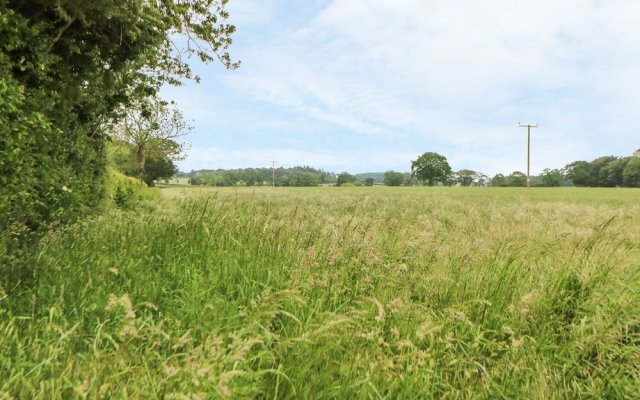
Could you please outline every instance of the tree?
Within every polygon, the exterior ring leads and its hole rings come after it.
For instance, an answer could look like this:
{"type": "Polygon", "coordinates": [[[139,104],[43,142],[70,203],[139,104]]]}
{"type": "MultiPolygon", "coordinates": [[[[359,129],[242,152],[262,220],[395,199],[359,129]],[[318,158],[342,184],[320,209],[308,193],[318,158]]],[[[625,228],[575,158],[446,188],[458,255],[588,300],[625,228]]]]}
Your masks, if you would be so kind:
{"type": "Polygon", "coordinates": [[[585,161],[576,161],[565,166],[566,175],[567,179],[571,180],[576,186],[595,186],[597,179],[593,166],[589,162],[585,161]]]}
{"type": "Polygon", "coordinates": [[[383,183],[387,186],[401,186],[404,180],[404,174],[400,172],[392,171],[394,170],[389,170],[384,173],[383,183]]]}
{"type": "Polygon", "coordinates": [[[415,177],[422,183],[426,183],[430,186],[434,186],[438,182],[443,184],[447,182],[452,172],[450,165],[445,157],[435,152],[426,152],[411,162],[411,174],[415,177]]]}
{"type": "Polygon", "coordinates": [[[596,159],[590,162],[582,161],[578,161],[568,164],[565,168],[567,178],[573,182],[577,186],[606,187],[618,186],[622,184],[622,173],[628,160],[612,156],[604,156],[596,159]]]}
{"type": "Polygon", "coordinates": [[[496,187],[506,187],[508,186],[508,182],[506,177],[502,174],[498,173],[492,178],[490,182],[491,186],[496,187]]]}
{"type": "Polygon", "coordinates": [[[364,182],[365,186],[373,186],[374,184],[374,178],[370,177],[367,177],[364,182]]]}
{"type": "Polygon", "coordinates": [[[477,179],[477,172],[467,169],[462,170],[458,171],[454,174],[455,176],[454,181],[464,187],[468,187],[472,185],[477,179]]]}
{"type": "Polygon", "coordinates": [[[476,179],[478,187],[479,186],[486,186],[490,184],[491,178],[487,175],[483,173],[479,172],[478,171],[476,179]]]}
{"type": "Polygon", "coordinates": [[[173,161],[169,159],[165,158],[161,158],[149,157],[146,162],[145,169],[142,178],[149,186],[154,186],[154,181],[161,179],[168,179],[174,176],[178,171],[177,167],[173,161]]]}
{"type": "Polygon", "coordinates": [[[150,156],[160,159],[175,161],[182,159],[185,146],[183,142],[178,141],[193,129],[185,120],[181,112],[174,105],[155,98],[149,98],[137,102],[125,112],[119,120],[109,127],[109,131],[114,139],[126,142],[133,146],[134,158],[140,172],[144,175],[146,158],[150,156]]]}
{"type": "Polygon", "coordinates": [[[288,184],[289,186],[304,187],[309,187],[318,186],[320,183],[320,176],[316,173],[308,171],[294,171],[291,176],[290,175],[288,184]]]}
{"type": "Polygon", "coordinates": [[[548,169],[544,169],[540,179],[541,179],[542,185],[546,187],[556,187],[560,186],[563,182],[565,178],[563,172],[557,169],[550,169],[546,168],[548,169]]]}
{"type": "Polygon", "coordinates": [[[623,158],[619,158],[608,163],[599,171],[599,180],[600,186],[609,187],[623,186],[623,172],[631,157],[627,157],[623,158]]]}
{"type": "Polygon", "coordinates": [[[357,182],[357,178],[353,175],[352,175],[347,172],[343,172],[338,175],[336,183],[336,186],[342,186],[345,184],[354,184],[357,182]]]}
{"type": "Polygon", "coordinates": [[[607,181],[606,170],[609,164],[616,161],[619,158],[612,156],[604,156],[596,159],[590,162],[592,168],[592,172],[594,181],[591,186],[601,187],[605,187],[609,186],[607,181]]]}
{"type": "Polygon", "coordinates": [[[627,164],[623,172],[623,182],[624,186],[629,187],[640,187],[640,157],[632,157],[627,164]]]}
{"type": "Polygon", "coordinates": [[[527,186],[527,176],[523,173],[519,171],[514,171],[506,178],[508,186],[513,187],[523,187],[527,186]]]}
{"type": "Polygon", "coordinates": [[[236,186],[240,180],[241,180],[239,175],[240,175],[239,171],[229,170],[225,171],[224,172],[220,180],[220,186],[236,186]]]}

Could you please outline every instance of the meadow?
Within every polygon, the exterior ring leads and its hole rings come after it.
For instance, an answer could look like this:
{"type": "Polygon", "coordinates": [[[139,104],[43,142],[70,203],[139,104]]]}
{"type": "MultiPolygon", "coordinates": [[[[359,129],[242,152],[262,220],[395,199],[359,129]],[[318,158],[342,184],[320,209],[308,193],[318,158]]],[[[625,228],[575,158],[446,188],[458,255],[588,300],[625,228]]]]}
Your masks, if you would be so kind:
{"type": "Polygon", "coordinates": [[[0,282],[0,399],[139,398],[192,399],[229,398],[287,399],[504,398],[550,399],[559,398],[638,398],[640,394],[640,191],[632,189],[577,189],[325,187],[319,188],[161,188],[161,198],[145,200],[131,210],[113,209],[47,235],[30,255],[18,261],[0,282]]]}

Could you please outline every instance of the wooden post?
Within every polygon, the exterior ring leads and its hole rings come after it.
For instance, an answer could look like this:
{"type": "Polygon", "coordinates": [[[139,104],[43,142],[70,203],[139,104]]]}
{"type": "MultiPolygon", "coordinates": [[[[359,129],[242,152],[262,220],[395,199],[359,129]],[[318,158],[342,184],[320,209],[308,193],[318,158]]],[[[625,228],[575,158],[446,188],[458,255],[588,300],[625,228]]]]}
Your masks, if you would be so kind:
{"type": "Polygon", "coordinates": [[[528,136],[527,139],[527,188],[530,189],[530,145],[531,141],[530,136],[531,132],[531,128],[539,128],[538,124],[534,125],[530,124],[524,125],[519,123],[520,128],[521,127],[527,127],[528,136]]]}

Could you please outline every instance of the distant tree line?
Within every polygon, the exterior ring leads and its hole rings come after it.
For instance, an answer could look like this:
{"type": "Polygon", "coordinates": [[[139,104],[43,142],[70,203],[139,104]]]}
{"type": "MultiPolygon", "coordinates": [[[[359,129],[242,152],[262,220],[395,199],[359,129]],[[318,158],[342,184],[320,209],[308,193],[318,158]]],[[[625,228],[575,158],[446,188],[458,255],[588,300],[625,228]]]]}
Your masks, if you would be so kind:
{"type": "MultiPolygon", "coordinates": [[[[573,186],[604,187],[640,187],[640,149],[634,152],[632,156],[626,157],[607,156],[598,158],[590,162],[584,161],[575,161],[560,169],[544,169],[540,175],[531,177],[531,186],[544,187],[573,186]]],[[[431,186],[438,184],[445,186],[483,186],[506,187],[527,187],[527,176],[523,172],[515,171],[508,175],[498,174],[491,178],[481,172],[465,169],[453,172],[445,157],[433,152],[426,152],[411,163],[411,176],[421,183],[431,186]]],[[[399,186],[399,174],[389,170],[385,175],[385,184],[391,186],[399,186]]]]}
{"type": "MultiPolygon", "coordinates": [[[[275,171],[275,186],[316,186],[326,184],[334,184],[338,186],[372,186],[377,183],[387,186],[415,186],[419,184],[431,186],[437,185],[471,187],[527,187],[527,175],[519,170],[506,175],[499,173],[491,177],[483,173],[469,169],[453,171],[446,158],[438,153],[426,152],[411,162],[411,172],[401,172],[390,170],[383,173],[374,172],[370,173],[354,174],[345,171],[338,174],[306,166],[299,166],[291,168],[255,168],[204,170],[192,171],[188,173],[178,173],[177,176],[189,178],[190,185],[227,186],[251,186],[272,185],[275,171]]],[[[579,186],[604,187],[640,187],[640,149],[628,157],[607,156],[598,158],[590,162],[584,161],[573,162],[561,169],[544,169],[542,173],[531,177],[531,186],[538,187],[579,186]]],[[[131,164],[134,169],[136,164],[131,164]]]]}
{"type": "MultiPolygon", "coordinates": [[[[626,157],[604,156],[591,161],[577,161],[567,164],[563,169],[545,169],[542,174],[531,178],[531,185],[545,187],[570,186],[574,185],[580,187],[640,187],[640,149],[634,152],[632,156],[626,157]]],[[[490,182],[491,186],[513,187],[526,186],[526,175],[518,170],[507,176],[500,174],[495,175],[490,182]]]]}
{"type": "Polygon", "coordinates": [[[189,178],[190,185],[218,186],[220,187],[229,186],[261,186],[265,185],[270,186],[275,182],[275,186],[292,187],[309,187],[336,183],[337,179],[336,174],[307,166],[297,166],[290,168],[285,168],[281,167],[273,169],[269,168],[218,169],[214,170],[195,170],[188,173],[181,173],[177,176],[189,178]]]}
{"type": "Polygon", "coordinates": [[[640,187],[640,148],[631,157],[620,157],[608,156],[600,157],[590,162],[584,161],[578,161],[568,164],[565,168],[566,177],[572,181],[577,186],[604,187],[640,187]]]}

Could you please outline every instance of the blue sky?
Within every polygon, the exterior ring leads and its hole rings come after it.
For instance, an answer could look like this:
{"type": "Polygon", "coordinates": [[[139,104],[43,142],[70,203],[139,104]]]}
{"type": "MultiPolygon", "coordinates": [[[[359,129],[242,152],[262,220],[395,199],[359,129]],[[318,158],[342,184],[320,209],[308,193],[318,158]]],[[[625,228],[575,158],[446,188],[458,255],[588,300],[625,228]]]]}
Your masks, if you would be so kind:
{"type": "Polygon", "coordinates": [[[188,158],[178,164],[182,170],[251,167],[268,167],[273,159],[281,166],[308,165],[336,172],[409,171],[411,161],[427,150],[445,155],[454,170],[468,168],[491,174],[526,170],[526,132],[517,122],[541,124],[532,133],[532,174],[547,168],[561,168],[569,162],[606,155],[627,156],[640,147],[639,113],[640,99],[640,0],[485,0],[230,0],[227,7],[237,28],[230,54],[243,62],[239,70],[227,71],[220,64],[194,65],[203,82],[164,89],[163,96],[175,100],[196,128],[187,138],[191,145],[188,158]]]}

